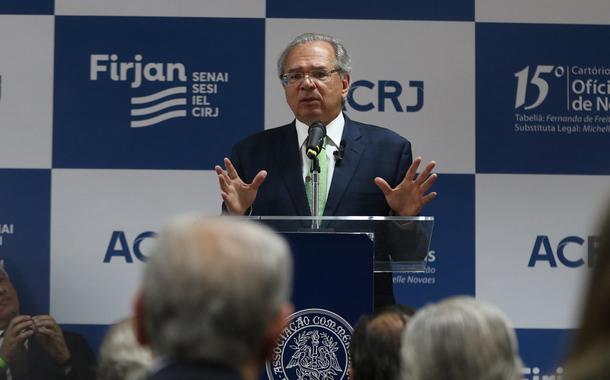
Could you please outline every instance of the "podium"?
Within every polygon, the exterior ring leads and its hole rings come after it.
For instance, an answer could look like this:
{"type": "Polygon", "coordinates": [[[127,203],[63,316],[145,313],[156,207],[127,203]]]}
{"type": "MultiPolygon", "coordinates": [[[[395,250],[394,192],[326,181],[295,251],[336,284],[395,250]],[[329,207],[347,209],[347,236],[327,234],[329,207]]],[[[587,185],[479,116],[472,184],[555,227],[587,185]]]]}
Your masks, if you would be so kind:
{"type": "Polygon", "coordinates": [[[266,364],[266,378],[281,380],[294,380],[308,378],[347,379],[346,371],[348,366],[352,327],[363,314],[372,313],[376,297],[392,294],[392,272],[424,272],[434,223],[434,217],[336,217],[258,216],[247,218],[267,225],[283,235],[291,246],[294,263],[294,285],[293,300],[295,310],[279,340],[272,359],[266,364]]]}

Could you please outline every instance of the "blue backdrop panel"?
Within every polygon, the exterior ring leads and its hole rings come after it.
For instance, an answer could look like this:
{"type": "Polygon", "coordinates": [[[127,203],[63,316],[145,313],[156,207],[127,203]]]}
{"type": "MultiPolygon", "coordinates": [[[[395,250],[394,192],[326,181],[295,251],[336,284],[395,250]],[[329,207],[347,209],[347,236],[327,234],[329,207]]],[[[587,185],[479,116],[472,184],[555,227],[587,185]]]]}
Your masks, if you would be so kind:
{"type": "Polygon", "coordinates": [[[603,62],[610,62],[610,51],[599,47],[599,41],[610,39],[610,26],[516,24],[498,24],[476,23],[476,173],[535,173],[558,174],[610,174],[610,120],[607,107],[610,102],[610,65],[604,66],[603,62]],[[591,101],[591,110],[584,110],[584,103],[591,101]]]}
{"type": "Polygon", "coordinates": [[[294,265],[294,287],[293,300],[296,310],[311,308],[320,308],[329,310],[339,315],[345,319],[353,326],[362,314],[369,313],[373,310],[373,258],[374,250],[373,243],[366,235],[360,234],[297,233],[284,233],[293,251],[294,265]]]}
{"type": "Polygon", "coordinates": [[[50,170],[22,170],[0,169],[0,199],[7,200],[0,203],[0,259],[4,260],[6,269],[18,293],[21,304],[21,312],[27,314],[49,314],[49,266],[50,232],[50,170]]]}
{"type": "Polygon", "coordinates": [[[0,14],[43,14],[52,15],[54,12],[54,0],[2,0],[0,3],[0,14]]]}
{"type": "Polygon", "coordinates": [[[336,19],[370,19],[393,20],[441,20],[474,21],[474,0],[448,0],[426,1],[407,0],[403,1],[387,0],[378,0],[373,7],[370,1],[362,0],[339,0],[330,2],[321,0],[315,0],[304,3],[298,3],[293,1],[277,0],[267,0],[267,17],[276,18],[313,18],[336,19]]]}
{"type": "Polygon", "coordinates": [[[263,128],[264,92],[264,19],[88,17],[57,17],[56,22],[53,163],[54,168],[133,168],[156,169],[210,169],[224,157],[236,141],[263,128]]]}
{"type": "Polygon", "coordinates": [[[420,307],[428,303],[437,301],[449,296],[464,294],[475,295],[475,238],[474,233],[475,213],[474,202],[475,196],[474,175],[440,174],[435,185],[435,190],[439,195],[433,202],[426,206],[422,214],[435,216],[435,221],[430,250],[428,268],[426,273],[409,274],[394,274],[394,281],[395,295],[397,302],[415,307],[420,307]]]}
{"type": "MultiPolygon", "coordinates": [[[[523,360],[525,369],[523,379],[526,380],[535,380],[543,378],[534,376],[544,374],[551,375],[562,375],[562,370],[561,365],[566,356],[568,346],[573,330],[541,329],[516,329],[520,353],[523,360]]],[[[561,377],[552,377],[552,379],[559,378],[561,377]]]]}

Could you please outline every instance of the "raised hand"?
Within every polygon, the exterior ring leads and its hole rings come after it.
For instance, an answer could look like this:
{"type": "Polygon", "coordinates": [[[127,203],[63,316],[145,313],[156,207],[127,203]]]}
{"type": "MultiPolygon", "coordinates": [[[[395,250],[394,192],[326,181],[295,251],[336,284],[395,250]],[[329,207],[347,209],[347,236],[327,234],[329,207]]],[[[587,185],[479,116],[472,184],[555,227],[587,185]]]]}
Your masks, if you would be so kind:
{"type": "Polygon", "coordinates": [[[222,198],[229,212],[235,215],[243,215],[253,204],[257,194],[258,189],[265,179],[268,174],[264,169],[258,172],[250,184],[244,182],[239,176],[230,159],[224,158],[225,171],[221,166],[215,166],[215,170],[218,176],[221,193],[222,198]]]}
{"type": "Polygon", "coordinates": [[[381,190],[384,194],[386,201],[391,209],[396,215],[405,216],[415,216],[419,214],[425,205],[437,196],[436,192],[427,193],[437,178],[437,174],[431,173],[436,164],[434,161],[430,162],[420,174],[416,177],[417,170],[422,160],[422,157],[417,157],[408,169],[404,178],[394,189],[385,180],[380,177],[374,179],[375,183],[381,190]]]}

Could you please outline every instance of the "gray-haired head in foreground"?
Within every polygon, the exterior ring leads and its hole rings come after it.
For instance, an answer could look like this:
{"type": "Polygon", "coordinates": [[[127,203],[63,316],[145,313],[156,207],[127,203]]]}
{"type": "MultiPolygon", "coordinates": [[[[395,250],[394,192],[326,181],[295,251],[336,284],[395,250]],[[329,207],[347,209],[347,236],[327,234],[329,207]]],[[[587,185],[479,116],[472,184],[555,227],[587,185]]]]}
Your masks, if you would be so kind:
{"type": "Polygon", "coordinates": [[[436,380],[440,379],[453,380],[513,380],[520,379],[522,364],[518,352],[516,337],[510,321],[499,309],[489,304],[477,301],[471,297],[457,297],[427,306],[416,313],[409,323],[403,334],[402,347],[401,351],[403,380],[436,380]]]}
{"type": "Polygon", "coordinates": [[[294,47],[308,42],[321,41],[328,42],[333,47],[335,54],[335,59],[334,66],[341,71],[339,73],[342,79],[343,75],[351,72],[351,59],[342,43],[334,37],[328,35],[317,33],[303,33],[289,43],[279,57],[277,63],[278,76],[284,75],[285,60],[294,47]]]}
{"type": "Polygon", "coordinates": [[[256,353],[263,341],[267,325],[285,303],[289,300],[292,282],[292,261],[287,243],[279,236],[266,227],[251,222],[229,218],[204,219],[191,216],[185,216],[175,221],[161,232],[156,247],[150,256],[144,272],[143,283],[143,299],[144,325],[154,353],[170,359],[187,361],[202,360],[237,368],[256,353]]]}
{"type": "Polygon", "coordinates": [[[113,325],[106,334],[100,348],[98,370],[98,380],[144,380],[152,368],[153,362],[152,355],[149,348],[141,346],[136,340],[133,327],[133,320],[130,318],[121,321],[113,325]]]}

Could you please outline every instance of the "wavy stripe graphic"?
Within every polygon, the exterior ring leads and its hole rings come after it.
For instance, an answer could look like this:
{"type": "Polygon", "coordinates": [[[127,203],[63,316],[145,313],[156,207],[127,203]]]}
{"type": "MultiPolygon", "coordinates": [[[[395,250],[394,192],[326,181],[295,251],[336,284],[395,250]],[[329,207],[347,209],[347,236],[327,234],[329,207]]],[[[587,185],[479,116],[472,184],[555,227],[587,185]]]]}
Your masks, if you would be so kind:
{"type": "Polygon", "coordinates": [[[141,120],[135,121],[131,121],[130,125],[132,128],[145,127],[159,123],[169,119],[180,117],[186,117],[186,110],[175,110],[177,111],[172,111],[161,114],[152,118],[141,120]]]}
{"type": "Polygon", "coordinates": [[[174,99],[163,102],[150,107],[145,108],[131,109],[131,116],[141,116],[150,114],[168,108],[180,105],[186,105],[186,98],[177,98],[179,99],[174,99]]]}
{"type": "Polygon", "coordinates": [[[138,97],[131,97],[131,104],[143,104],[152,102],[160,99],[166,97],[177,94],[186,94],[186,86],[181,86],[177,87],[171,88],[146,96],[138,97]]]}

